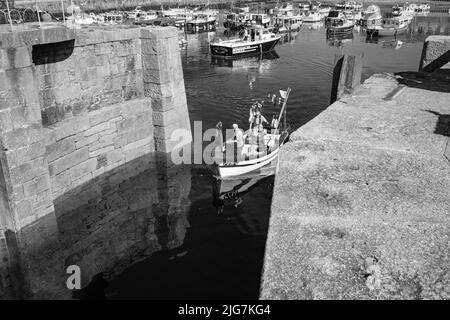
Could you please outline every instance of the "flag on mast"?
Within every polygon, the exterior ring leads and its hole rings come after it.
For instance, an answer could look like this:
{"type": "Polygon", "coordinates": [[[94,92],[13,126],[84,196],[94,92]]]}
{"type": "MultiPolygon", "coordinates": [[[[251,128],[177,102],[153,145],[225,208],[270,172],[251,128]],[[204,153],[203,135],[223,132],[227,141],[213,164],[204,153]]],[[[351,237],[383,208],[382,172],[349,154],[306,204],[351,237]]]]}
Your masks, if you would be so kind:
{"type": "Polygon", "coordinates": [[[283,99],[286,99],[287,95],[287,91],[279,90],[280,94],[283,99]]]}

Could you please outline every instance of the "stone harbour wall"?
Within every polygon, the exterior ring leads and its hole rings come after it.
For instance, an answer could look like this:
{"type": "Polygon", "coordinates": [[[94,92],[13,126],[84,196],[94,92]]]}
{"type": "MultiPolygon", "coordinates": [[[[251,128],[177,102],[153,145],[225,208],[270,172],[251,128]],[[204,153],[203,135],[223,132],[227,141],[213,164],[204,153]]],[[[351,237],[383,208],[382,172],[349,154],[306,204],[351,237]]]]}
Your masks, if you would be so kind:
{"type": "Polygon", "coordinates": [[[0,158],[4,178],[0,180],[0,206],[6,207],[0,215],[1,224],[16,231],[44,216],[54,213],[54,199],[82,184],[118,166],[151,152],[170,152],[175,142],[169,141],[173,130],[180,128],[190,129],[177,32],[175,28],[146,28],[121,26],[112,28],[92,27],[75,30],[49,23],[39,28],[31,26],[13,33],[8,32],[0,33],[0,158]]]}
{"type": "Polygon", "coordinates": [[[153,136],[152,114],[149,99],[139,99],[126,103],[121,103],[88,113],[75,119],[70,119],[60,122],[48,129],[48,139],[46,148],[52,191],[52,197],[55,198],[101,174],[147,153],[155,151],[153,136]]]}

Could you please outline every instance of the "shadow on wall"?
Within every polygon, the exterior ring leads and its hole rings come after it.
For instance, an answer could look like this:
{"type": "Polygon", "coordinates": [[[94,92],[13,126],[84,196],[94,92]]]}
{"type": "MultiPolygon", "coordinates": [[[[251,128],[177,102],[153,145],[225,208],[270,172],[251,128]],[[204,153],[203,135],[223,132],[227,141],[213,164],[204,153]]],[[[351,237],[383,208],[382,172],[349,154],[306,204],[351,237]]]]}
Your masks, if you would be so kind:
{"type": "Polygon", "coordinates": [[[438,116],[438,120],[435,129],[434,133],[437,134],[445,136],[450,137],[450,114],[442,114],[438,112],[436,112],[432,110],[423,110],[425,111],[437,116],[438,116]]]}
{"type": "Polygon", "coordinates": [[[70,40],[45,44],[33,45],[32,50],[32,60],[35,65],[41,65],[60,62],[66,60],[72,55],[74,48],[75,43],[75,39],[70,40]]]}
{"type": "Polygon", "coordinates": [[[410,87],[433,91],[446,92],[450,92],[450,69],[441,69],[432,73],[418,72],[399,72],[395,74],[399,83],[410,87]]]}
{"type": "Polygon", "coordinates": [[[171,165],[166,154],[152,153],[141,157],[101,175],[54,200],[55,212],[22,229],[17,235],[19,246],[15,252],[20,254],[20,261],[16,258],[14,263],[17,267],[8,272],[21,283],[21,288],[15,288],[33,295],[36,299],[103,299],[109,276],[113,277],[132,264],[148,257],[158,251],[175,249],[183,244],[188,225],[187,214],[190,207],[189,196],[191,185],[190,167],[171,165]],[[64,272],[69,265],[78,265],[81,271],[81,284],[84,289],[76,292],[67,289],[65,285],[68,275],[64,272]],[[29,266],[25,272],[20,273],[23,265],[29,266]],[[20,274],[11,274],[16,269],[20,274]]]}

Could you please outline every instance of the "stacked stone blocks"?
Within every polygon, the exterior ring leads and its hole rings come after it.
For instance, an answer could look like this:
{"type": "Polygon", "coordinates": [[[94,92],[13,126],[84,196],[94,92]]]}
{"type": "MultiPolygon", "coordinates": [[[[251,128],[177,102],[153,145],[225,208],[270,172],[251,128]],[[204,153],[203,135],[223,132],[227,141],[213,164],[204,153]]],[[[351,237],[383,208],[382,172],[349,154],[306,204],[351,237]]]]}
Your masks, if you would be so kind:
{"type": "Polygon", "coordinates": [[[3,194],[8,213],[0,215],[9,228],[17,230],[54,211],[53,200],[65,193],[114,168],[148,153],[156,151],[170,152],[174,143],[169,139],[175,129],[183,128],[190,132],[189,122],[177,32],[175,28],[126,28],[115,30],[94,28],[78,32],[61,27],[51,27],[15,33],[0,33],[0,156],[5,184],[3,194]],[[50,44],[35,50],[34,45],[50,44]]]}

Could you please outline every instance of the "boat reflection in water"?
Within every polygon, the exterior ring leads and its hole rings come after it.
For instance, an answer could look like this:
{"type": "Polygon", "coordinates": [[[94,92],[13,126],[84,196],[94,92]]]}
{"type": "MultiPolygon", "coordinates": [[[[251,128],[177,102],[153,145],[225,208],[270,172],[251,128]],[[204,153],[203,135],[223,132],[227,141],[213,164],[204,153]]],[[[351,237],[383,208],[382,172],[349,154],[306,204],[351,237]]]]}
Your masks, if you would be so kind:
{"type": "Polygon", "coordinates": [[[279,44],[295,43],[297,36],[299,32],[291,32],[287,33],[281,34],[280,33],[281,37],[279,44]]]}
{"type": "Polygon", "coordinates": [[[393,40],[382,41],[382,47],[388,49],[392,49],[397,50],[401,48],[403,44],[403,41],[397,39],[393,39],[393,40]]]}
{"type": "Polygon", "coordinates": [[[376,38],[366,38],[365,41],[366,43],[377,44],[381,45],[382,48],[386,49],[390,49],[399,50],[403,45],[405,41],[406,43],[406,39],[401,40],[397,38],[395,38],[387,40],[380,40],[376,38]]]}
{"type": "MultiPolygon", "coordinates": [[[[230,214],[223,210],[227,207],[236,208],[246,205],[245,198],[253,189],[266,185],[267,188],[272,188],[274,176],[276,172],[278,159],[276,159],[267,165],[259,169],[249,173],[232,178],[222,179],[214,176],[212,189],[213,191],[213,204],[216,209],[217,214],[224,215],[230,214]]],[[[237,211],[239,218],[239,224],[237,224],[237,228],[246,234],[257,235],[263,235],[265,229],[259,227],[259,220],[254,218],[251,212],[237,211]]],[[[236,210],[230,210],[232,214],[236,215],[236,210]]]]}
{"type": "Polygon", "coordinates": [[[309,23],[306,27],[305,25],[304,27],[312,30],[317,30],[323,27],[324,27],[324,22],[322,21],[318,22],[309,23]]]}
{"type": "Polygon", "coordinates": [[[353,33],[349,33],[351,34],[333,35],[335,36],[327,35],[326,39],[328,46],[333,47],[342,47],[345,43],[349,43],[353,41],[354,35],[353,37],[353,33]]]}
{"type": "Polygon", "coordinates": [[[280,57],[274,49],[273,51],[267,52],[260,54],[255,54],[238,57],[226,57],[216,56],[212,55],[211,61],[211,65],[222,67],[228,67],[236,70],[237,69],[245,70],[249,69],[253,69],[256,67],[264,69],[264,67],[270,65],[271,61],[272,60],[280,58],[280,57]]]}

